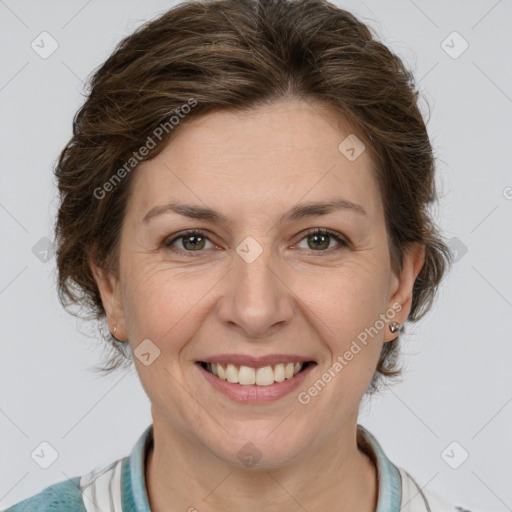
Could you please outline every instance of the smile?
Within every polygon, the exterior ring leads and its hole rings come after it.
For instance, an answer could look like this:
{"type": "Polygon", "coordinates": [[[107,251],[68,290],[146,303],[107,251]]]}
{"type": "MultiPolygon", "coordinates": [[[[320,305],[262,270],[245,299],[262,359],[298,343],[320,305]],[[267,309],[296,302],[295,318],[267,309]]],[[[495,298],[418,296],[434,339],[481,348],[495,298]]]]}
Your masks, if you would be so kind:
{"type": "Polygon", "coordinates": [[[225,381],[234,384],[238,384],[244,386],[256,385],[257,386],[268,386],[273,384],[282,382],[288,379],[291,379],[306,368],[310,362],[296,362],[280,363],[257,368],[243,365],[237,365],[229,363],[224,364],[211,362],[201,362],[201,366],[210,373],[225,381]]]}

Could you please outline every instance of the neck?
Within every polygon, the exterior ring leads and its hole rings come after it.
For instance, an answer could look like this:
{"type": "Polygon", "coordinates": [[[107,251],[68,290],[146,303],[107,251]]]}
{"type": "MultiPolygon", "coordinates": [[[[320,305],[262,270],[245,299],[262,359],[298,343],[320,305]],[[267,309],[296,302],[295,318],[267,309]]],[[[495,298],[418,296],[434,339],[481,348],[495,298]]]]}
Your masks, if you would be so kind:
{"type": "Polygon", "coordinates": [[[309,453],[306,449],[304,457],[284,466],[258,469],[248,469],[230,465],[215,455],[203,445],[160,422],[153,422],[154,443],[147,456],[145,476],[151,512],[168,512],[170,502],[175,510],[199,510],[203,512],[214,512],[222,510],[243,510],[248,512],[259,511],[263,508],[270,512],[295,512],[298,506],[311,512],[330,510],[345,512],[356,510],[363,512],[376,512],[378,494],[377,473],[373,456],[364,441],[357,438],[357,423],[353,423],[350,428],[340,429],[340,434],[322,445],[322,449],[309,453]]]}

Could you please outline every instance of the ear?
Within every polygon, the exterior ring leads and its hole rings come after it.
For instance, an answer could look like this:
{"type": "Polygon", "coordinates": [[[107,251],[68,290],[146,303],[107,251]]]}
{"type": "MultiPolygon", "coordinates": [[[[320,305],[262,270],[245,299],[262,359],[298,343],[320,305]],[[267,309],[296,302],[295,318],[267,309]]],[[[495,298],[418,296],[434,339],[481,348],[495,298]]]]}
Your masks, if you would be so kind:
{"type": "Polygon", "coordinates": [[[100,293],[103,306],[105,310],[109,329],[112,335],[120,341],[127,341],[128,337],[126,329],[124,312],[120,287],[118,278],[110,271],[97,263],[92,251],[88,256],[88,262],[98,287],[100,293]],[[116,332],[113,331],[116,327],[116,332]]]}
{"type": "MultiPolygon", "coordinates": [[[[406,248],[404,255],[402,268],[398,275],[394,273],[392,279],[393,284],[392,295],[389,300],[388,308],[397,312],[393,320],[403,325],[409,315],[411,309],[414,283],[424,264],[425,250],[425,245],[415,242],[406,248]],[[401,310],[397,309],[400,304],[401,310]]],[[[387,326],[383,341],[392,341],[397,338],[397,334],[391,332],[387,326]]]]}

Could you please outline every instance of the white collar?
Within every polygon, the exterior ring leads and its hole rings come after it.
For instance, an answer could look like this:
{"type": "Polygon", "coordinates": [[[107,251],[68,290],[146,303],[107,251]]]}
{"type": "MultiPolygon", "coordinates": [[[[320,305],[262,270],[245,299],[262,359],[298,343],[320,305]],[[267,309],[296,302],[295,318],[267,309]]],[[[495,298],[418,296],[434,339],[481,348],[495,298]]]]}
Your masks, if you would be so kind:
{"type": "MultiPolygon", "coordinates": [[[[90,472],[80,478],[80,486],[85,507],[88,512],[99,510],[103,512],[150,512],[148,497],[144,479],[146,455],[153,442],[153,427],[151,423],[145,430],[135,444],[130,455],[107,466],[90,472]]],[[[454,512],[461,510],[450,505],[433,493],[422,491],[420,487],[408,473],[391,462],[374,436],[362,426],[358,425],[357,443],[373,460],[377,467],[378,481],[378,503],[376,512],[454,512]]]]}

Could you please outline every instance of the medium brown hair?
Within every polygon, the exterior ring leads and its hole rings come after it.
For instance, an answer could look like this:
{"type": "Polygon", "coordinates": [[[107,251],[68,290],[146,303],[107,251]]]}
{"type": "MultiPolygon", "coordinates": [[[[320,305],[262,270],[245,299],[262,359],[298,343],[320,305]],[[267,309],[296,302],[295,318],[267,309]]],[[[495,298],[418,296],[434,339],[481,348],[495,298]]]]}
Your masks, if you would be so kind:
{"type": "MultiPolygon", "coordinates": [[[[174,134],[196,116],[218,110],[243,111],[290,98],[319,101],[340,113],[354,128],[370,152],[383,201],[393,271],[400,271],[404,252],[413,241],[425,245],[425,263],[415,282],[409,321],[416,322],[431,308],[436,290],[451,261],[451,253],[434,224],[428,208],[436,199],[434,155],[423,118],[418,107],[419,96],[413,76],[400,59],[375,37],[369,28],[350,13],[324,0],[202,0],[182,3],[143,25],[119,43],[112,54],[89,78],[87,99],[74,117],[72,137],[60,155],[55,169],[60,195],[60,206],[55,228],[59,297],[64,307],[79,306],[88,313],[88,319],[105,320],[105,314],[98,288],[87,259],[93,249],[96,263],[117,275],[120,231],[136,164],[157,156],[174,134]],[[168,126],[147,156],[140,158],[141,148],[158,126],[168,126]],[[179,122],[169,121],[173,115],[179,122]]],[[[383,375],[389,378],[400,376],[398,340],[385,344],[376,371],[368,390],[374,392],[383,375]]],[[[109,346],[104,366],[95,369],[107,373],[131,362],[125,345],[106,333],[109,346]]]]}

